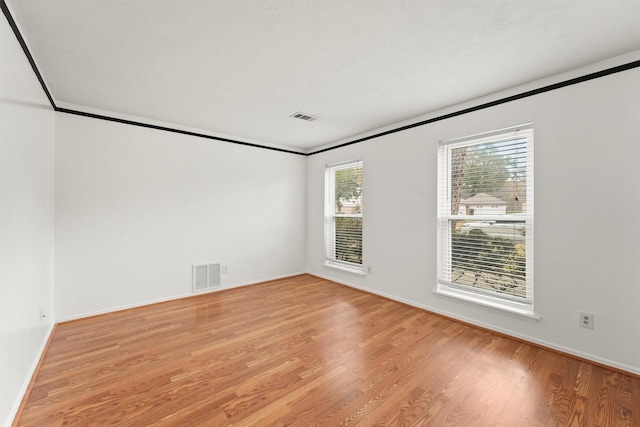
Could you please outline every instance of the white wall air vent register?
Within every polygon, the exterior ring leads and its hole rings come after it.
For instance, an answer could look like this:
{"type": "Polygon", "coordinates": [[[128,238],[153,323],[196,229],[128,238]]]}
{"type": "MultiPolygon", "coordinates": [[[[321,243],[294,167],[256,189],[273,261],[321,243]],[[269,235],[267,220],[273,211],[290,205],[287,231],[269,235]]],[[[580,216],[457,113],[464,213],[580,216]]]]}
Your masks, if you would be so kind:
{"type": "Polygon", "coordinates": [[[193,293],[201,292],[214,289],[219,289],[221,285],[220,274],[221,269],[219,263],[212,264],[192,265],[192,281],[193,293]]]}

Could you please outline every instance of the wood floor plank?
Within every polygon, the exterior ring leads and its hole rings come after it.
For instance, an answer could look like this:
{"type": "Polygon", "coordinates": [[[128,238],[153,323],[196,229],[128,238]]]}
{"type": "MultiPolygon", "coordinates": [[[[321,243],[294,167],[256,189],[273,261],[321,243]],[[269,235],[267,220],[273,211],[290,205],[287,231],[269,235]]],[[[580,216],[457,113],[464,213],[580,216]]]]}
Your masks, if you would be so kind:
{"type": "Polygon", "coordinates": [[[640,426],[640,379],[438,316],[419,309],[307,275],[284,279],[58,324],[15,426],[137,426],[144,425],[173,426],[453,426],[640,426]]]}

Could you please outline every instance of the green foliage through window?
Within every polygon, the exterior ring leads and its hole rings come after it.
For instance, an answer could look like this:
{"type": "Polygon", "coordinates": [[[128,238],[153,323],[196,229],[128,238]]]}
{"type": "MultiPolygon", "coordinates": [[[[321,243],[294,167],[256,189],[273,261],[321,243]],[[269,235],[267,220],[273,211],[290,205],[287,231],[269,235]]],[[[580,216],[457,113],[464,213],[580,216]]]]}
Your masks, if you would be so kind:
{"type": "Polygon", "coordinates": [[[325,247],[326,259],[329,263],[336,262],[342,264],[352,264],[358,266],[362,266],[362,231],[363,167],[360,161],[331,166],[327,166],[325,174],[325,247]]]}
{"type": "Polygon", "coordinates": [[[358,264],[362,264],[362,218],[352,217],[338,217],[336,220],[335,234],[336,244],[336,259],[342,261],[358,264]]]}

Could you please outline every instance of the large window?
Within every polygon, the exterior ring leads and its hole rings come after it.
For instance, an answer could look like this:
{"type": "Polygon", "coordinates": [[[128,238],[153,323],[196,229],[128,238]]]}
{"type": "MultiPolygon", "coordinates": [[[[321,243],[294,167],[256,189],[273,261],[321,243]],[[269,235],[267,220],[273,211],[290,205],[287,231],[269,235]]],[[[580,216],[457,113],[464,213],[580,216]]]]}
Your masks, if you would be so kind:
{"type": "Polygon", "coordinates": [[[533,130],[530,124],[472,137],[440,142],[439,147],[438,170],[438,293],[527,315],[533,314],[533,130]]]}
{"type": "Polygon", "coordinates": [[[328,165],[325,171],[325,265],[338,268],[357,273],[362,273],[362,226],[363,222],[362,213],[363,166],[362,161],[354,161],[340,164],[328,165]]]}

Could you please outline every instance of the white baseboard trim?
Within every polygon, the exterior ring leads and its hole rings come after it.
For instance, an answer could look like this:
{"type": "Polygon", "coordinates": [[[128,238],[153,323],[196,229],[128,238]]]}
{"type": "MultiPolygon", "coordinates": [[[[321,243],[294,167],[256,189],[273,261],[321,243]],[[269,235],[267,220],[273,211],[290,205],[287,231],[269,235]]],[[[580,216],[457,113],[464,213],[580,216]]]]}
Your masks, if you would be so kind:
{"type": "Polygon", "coordinates": [[[188,294],[175,295],[168,297],[149,300],[107,308],[107,309],[86,312],[75,315],[61,317],[56,319],[56,323],[62,323],[86,318],[110,313],[125,310],[144,306],[153,304],[160,303],[183,298],[193,296],[201,295],[202,293],[195,294],[191,293],[186,293],[188,294]]]}
{"type": "Polygon", "coordinates": [[[46,331],[37,353],[33,361],[28,373],[18,394],[16,397],[15,401],[6,421],[5,427],[10,427],[13,423],[22,402],[28,389],[30,383],[34,375],[46,348],[52,332],[54,328],[54,322],[47,327],[46,331]]]}
{"type": "Polygon", "coordinates": [[[248,286],[262,283],[277,280],[290,278],[302,275],[309,274],[305,271],[301,272],[297,272],[289,274],[276,276],[274,277],[263,279],[256,281],[252,281],[236,284],[226,287],[225,287],[220,290],[235,288],[244,286],[248,286]]]}
{"type": "Polygon", "coordinates": [[[607,366],[636,375],[640,375],[640,368],[624,364],[588,353],[584,352],[558,344],[515,332],[507,329],[484,323],[468,317],[455,314],[428,306],[409,300],[344,281],[313,272],[309,272],[308,274],[328,280],[369,293],[373,294],[418,308],[453,319],[454,319],[521,340],[557,351],[599,364],[607,366]]]}
{"type": "Polygon", "coordinates": [[[276,280],[307,274],[306,272],[297,272],[299,273],[294,273],[267,278],[255,281],[244,282],[231,285],[223,286],[219,288],[210,290],[204,292],[180,294],[162,298],[155,299],[129,304],[109,308],[102,310],[98,310],[60,318],[56,319],[56,323],[61,323],[114,312],[124,310],[175,300],[184,298],[197,296],[226,290],[240,287],[253,285],[274,280],[276,280]]]}

